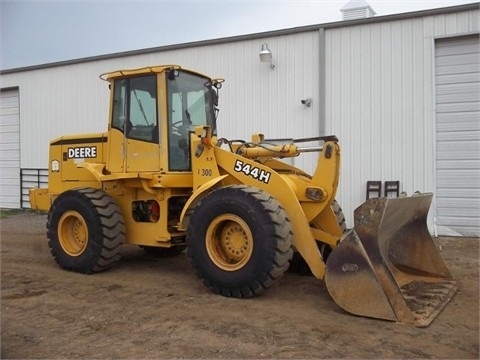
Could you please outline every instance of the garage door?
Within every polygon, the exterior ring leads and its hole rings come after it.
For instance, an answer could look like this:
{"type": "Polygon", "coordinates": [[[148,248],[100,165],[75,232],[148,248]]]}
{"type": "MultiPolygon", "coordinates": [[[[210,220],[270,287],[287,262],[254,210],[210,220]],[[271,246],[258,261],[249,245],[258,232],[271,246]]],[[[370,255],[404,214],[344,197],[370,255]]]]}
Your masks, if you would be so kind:
{"type": "Polygon", "coordinates": [[[0,208],[20,208],[20,134],[19,111],[19,96],[18,89],[8,90],[1,89],[0,94],[0,186],[0,208]]]}
{"type": "Polygon", "coordinates": [[[479,34],[463,37],[437,40],[435,45],[436,117],[436,217],[437,231],[439,235],[480,236],[480,230],[480,55],[479,34]]]}

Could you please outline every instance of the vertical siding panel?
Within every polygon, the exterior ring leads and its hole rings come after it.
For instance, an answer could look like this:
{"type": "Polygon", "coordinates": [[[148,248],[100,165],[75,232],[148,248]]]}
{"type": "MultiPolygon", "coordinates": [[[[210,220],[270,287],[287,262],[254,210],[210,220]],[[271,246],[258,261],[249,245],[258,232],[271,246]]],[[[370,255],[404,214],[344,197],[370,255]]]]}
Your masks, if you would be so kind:
{"type": "Polygon", "coordinates": [[[458,32],[457,31],[458,28],[457,23],[457,14],[447,14],[449,15],[445,15],[445,29],[446,33],[458,32]]]}
{"type": "Polygon", "coordinates": [[[372,77],[371,68],[371,46],[372,42],[371,35],[371,26],[364,26],[359,29],[360,37],[359,45],[360,47],[360,55],[358,61],[360,68],[359,86],[360,90],[358,96],[360,99],[360,109],[358,121],[362,124],[360,133],[359,146],[361,150],[361,175],[362,183],[357,185],[356,191],[358,192],[358,187],[371,178],[372,168],[371,169],[372,159],[371,145],[372,141],[372,128],[370,100],[371,96],[371,81],[372,77]]]}
{"type": "Polygon", "coordinates": [[[372,24],[371,29],[371,50],[370,55],[363,60],[366,63],[370,63],[371,70],[370,72],[371,92],[369,101],[371,109],[370,128],[371,135],[370,144],[371,174],[363,181],[374,180],[382,180],[382,144],[384,140],[381,132],[382,128],[384,105],[382,99],[382,87],[383,81],[382,77],[383,51],[381,39],[381,24],[372,24]]]}
{"type": "Polygon", "coordinates": [[[341,64],[339,57],[341,45],[341,35],[340,31],[333,31],[325,33],[330,46],[326,49],[326,74],[327,84],[326,88],[327,104],[326,121],[327,133],[341,136],[340,132],[340,127],[341,99],[342,101],[341,92],[342,89],[341,84],[342,75],[341,64]]]}
{"type": "Polygon", "coordinates": [[[446,28],[445,17],[444,15],[434,16],[434,35],[437,36],[444,36],[446,33],[446,28]]]}
{"type": "Polygon", "coordinates": [[[423,50],[424,42],[422,37],[417,34],[423,34],[423,23],[422,19],[414,19],[412,26],[412,59],[413,91],[412,95],[413,105],[412,119],[414,131],[413,138],[412,171],[414,175],[411,191],[427,191],[425,180],[425,170],[424,166],[426,137],[425,130],[425,126],[424,111],[425,107],[424,98],[425,94],[424,87],[424,67],[423,50]]]}
{"type": "Polygon", "coordinates": [[[393,102],[392,81],[394,71],[393,67],[393,60],[392,47],[394,46],[392,36],[392,27],[391,23],[383,23],[381,26],[381,41],[382,53],[381,76],[382,80],[381,87],[381,102],[382,110],[381,127],[379,133],[382,139],[381,154],[381,160],[380,164],[381,168],[381,177],[379,180],[390,178],[389,165],[391,157],[388,151],[388,147],[393,141],[391,132],[389,131],[390,127],[388,125],[392,120],[392,106],[393,102]]]}
{"type": "MultiPolygon", "coordinates": [[[[232,122],[230,119],[235,119],[236,128],[232,131],[226,131],[228,138],[246,138],[246,129],[237,127],[240,124],[248,124],[253,122],[257,125],[253,131],[261,131],[257,128],[260,124],[256,122],[257,120],[259,105],[259,96],[254,96],[254,94],[249,92],[251,88],[251,84],[256,84],[260,86],[260,78],[262,67],[260,63],[256,64],[250,63],[249,57],[253,55],[255,50],[260,51],[259,45],[260,41],[244,43],[245,58],[245,67],[250,66],[250,72],[244,67],[244,77],[238,77],[238,85],[230,88],[226,82],[225,84],[228,89],[229,93],[224,95],[227,100],[225,111],[228,115],[226,118],[226,125],[230,127],[232,122]],[[235,108],[235,103],[242,104],[243,112],[237,105],[236,112],[232,112],[231,108],[235,108]],[[238,98],[238,87],[241,84],[242,91],[242,98],[238,98]],[[246,115],[242,119],[242,113],[246,115]]],[[[228,72],[225,76],[228,82],[228,72]]]]}
{"type": "MultiPolygon", "coordinates": [[[[279,65],[277,64],[274,70],[269,69],[269,82],[268,95],[267,97],[269,105],[268,111],[265,115],[264,120],[269,119],[269,126],[265,128],[264,133],[270,136],[270,129],[272,129],[274,133],[278,135],[281,127],[282,120],[278,116],[278,108],[280,104],[278,103],[277,90],[279,87],[278,85],[281,72],[278,71],[279,65]]],[[[273,44],[274,48],[272,50],[275,58],[273,61],[278,63],[279,56],[278,37],[274,39],[273,44]]],[[[287,129],[289,127],[287,124],[287,129]]]]}
{"type": "MultiPolygon", "coordinates": [[[[290,81],[290,77],[294,76],[288,72],[288,46],[285,38],[280,37],[277,39],[278,53],[277,58],[273,60],[276,67],[274,71],[277,71],[278,81],[277,89],[272,93],[276,94],[276,98],[275,102],[277,105],[277,111],[276,115],[277,119],[276,130],[277,134],[281,132],[282,124],[286,124],[286,127],[290,128],[291,124],[296,121],[292,117],[294,113],[281,111],[280,107],[285,104],[288,98],[288,89],[290,81]]],[[[278,137],[287,137],[287,134],[283,134],[278,137]]],[[[276,135],[271,137],[277,137],[276,135]]],[[[289,130],[286,129],[285,132],[289,130]]]]}
{"type": "Polygon", "coordinates": [[[478,11],[470,11],[469,14],[469,20],[470,18],[469,25],[470,25],[467,31],[470,32],[478,32],[480,28],[480,16],[478,15],[478,11]]]}
{"type": "Polygon", "coordinates": [[[390,85],[392,88],[392,108],[390,120],[386,119],[385,126],[388,130],[391,141],[387,144],[386,155],[386,161],[387,169],[384,180],[398,180],[404,166],[401,154],[405,146],[402,146],[404,138],[403,116],[403,88],[405,83],[402,60],[403,56],[402,29],[402,25],[401,21],[392,22],[392,31],[391,35],[392,49],[392,81],[390,85]]]}
{"type": "Polygon", "coordinates": [[[340,62],[340,77],[334,86],[340,86],[340,101],[339,112],[335,121],[334,126],[337,130],[335,131],[339,136],[342,148],[343,158],[348,160],[341,163],[341,172],[343,179],[341,189],[342,193],[352,194],[352,177],[355,176],[352,172],[352,167],[355,160],[352,156],[352,136],[355,132],[347,128],[355,125],[351,120],[351,111],[350,84],[351,74],[350,54],[351,47],[350,36],[351,28],[342,28],[340,31],[340,53],[336,60],[340,62]]]}
{"type": "Polygon", "coordinates": [[[399,180],[403,189],[411,193],[408,187],[413,185],[416,174],[413,167],[414,162],[415,138],[413,107],[413,100],[415,89],[413,85],[414,77],[413,68],[412,19],[402,20],[402,30],[401,34],[402,40],[402,54],[401,59],[402,65],[402,115],[401,119],[402,127],[402,143],[398,144],[397,155],[402,163],[401,172],[395,175],[394,180],[399,180]]]}
{"type": "MultiPolygon", "coordinates": [[[[319,98],[319,87],[318,83],[319,75],[319,64],[318,60],[319,48],[319,36],[318,32],[311,32],[304,35],[302,41],[303,47],[302,51],[299,55],[298,62],[304,70],[303,74],[303,78],[301,82],[296,81],[295,83],[300,85],[299,93],[292,101],[291,107],[299,118],[290,119],[298,130],[292,132],[297,138],[320,135],[320,120],[318,116],[319,111],[317,110],[320,103],[319,98]],[[312,105],[307,107],[301,103],[301,99],[312,98],[312,105]]],[[[304,164],[300,163],[302,168],[311,174],[315,169],[318,157],[318,153],[306,153],[301,158],[304,164]]],[[[294,164],[299,166],[299,162],[294,159],[294,164]]],[[[284,137],[289,135],[284,133],[284,137]]],[[[307,146],[314,144],[305,144],[307,146]]]]}
{"type": "Polygon", "coordinates": [[[453,30],[459,33],[466,33],[470,30],[471,20],[470,13],[459,13],[454,15],[456,15],[456,22],[457,26],[455,30],[453,30]]]}
{"type": "Polygon", "coordinates": [[[328,46],[325,48],[326,54],[326,93],[327,99],[326,104],[327,108],[326,117],[327,133],[339,136],[342,154],[342,158],[340,178],[340,183],[337,194],[337,198],[342,206],[346,206],[345,211],[346,216],[351,215],[348,211],[351,199],[348,198],[351,179],[348,171],[347,164],[351,161],[348,149],[348,141],[342,131],[342,109],[345,105],[344,98],[342,95],[343,89],[343,79],[348,77],[342,69],[343,65],[341,59],[345,54],[341,52],[343,47],[342,40],[342,33],[339,28],[338,31],[329,31],[325,32],[328,46]]]}
{"type": "Polygon", "coordinates": [[[424,92],[423,101],[424,108],[423,115],[423,131],[425,135],[424,142],[424,156],[423,160],[424,172],[424,182],[423,186],[424,191],[433,191],[435,185],[434,154],[435,150],[434,111],[434,102],[433,93],[434,89],[433,70],[433,49],[434,19],[433,17],[427,17],[423,19],[423,73],[424,78],[423,87],[424,92]]]}
{"type": "MultiPolygon", "coordinates": [[[[342,119],[344,126],[345,132],[348,131],[349,135],[349,148],[350,146],[349,158],[354,161],[350,161],[350,178],[364,179],[364,170],[363,166],[365,161],[365,155],[363,150],[366,143],[363,138],[365,121],[362,117],[362,100],[363,102],[361,71],[361,34],[360,27],[355,27],[351,29],[349,42],[350,52],[348,59],[350,63],[350,76],[345,80],[349,82],[349,102],[344,105],[349,108],[350,113],[347,118],[342,119]]],[[[358,182],[350,181],[350,193],[356,193],[360,190],[358,182]]]]}
{"type": "Polygon", "coordinates": [[[324,40],[324,56],[325,62],[324,66],[325,74],[325,84],[324,88],[325,94],[325,133],[330,134],[333,132],[331,123],[332,121],[333,94],[332,79],[333,79],[334,65],[332,59],[332,52],[333,36],[337,33],[331,32],[324,32],[325,39],[324,40]]]}

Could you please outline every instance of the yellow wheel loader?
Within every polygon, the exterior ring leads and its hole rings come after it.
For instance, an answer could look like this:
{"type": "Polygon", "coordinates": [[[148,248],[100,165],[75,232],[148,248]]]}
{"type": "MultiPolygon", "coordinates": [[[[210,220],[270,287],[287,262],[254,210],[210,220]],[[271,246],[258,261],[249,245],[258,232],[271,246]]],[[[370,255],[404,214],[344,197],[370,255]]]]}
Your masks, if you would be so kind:
{"type": "Polygon", "coordinates": [[[214,293],[239,298],[257,295],[274,284],[287,269],[294,253],[305,261],[314,276],[324,280],[333,300],[346,311],[359,315],[427,326],[458,289],[425,225],[432,194],[394,199],[379,198],[368,201],[355,211],[355,228],[346,233],[343,213],[335,200],[340,168],[340,146],[336,136],[300,139],[280,145],[267,141],[262,134],[253,134],[251,141],[229,140],[217,136],[218,93],[223,81],[172,64],[106,73],[99,76],[109,83],[111,93],[108,129],[105,133],[64,136],[50,141],[48,189],[30,189],[30,201],[33,209],[48,211],[47,234],[49,247],[56,262],[65,269],[83,273],[99,272],[111,267],[120,259],[119,246],[124,243],[134,244],[159,253],[174,254],[186,250],[195,272],[214,293]],[[280,159],[299,155],[305,152],[318,152],[318,164],[312,176],[280,159]],[[318,146],[302,147],[302,143],[317,141],[318,146]]]}

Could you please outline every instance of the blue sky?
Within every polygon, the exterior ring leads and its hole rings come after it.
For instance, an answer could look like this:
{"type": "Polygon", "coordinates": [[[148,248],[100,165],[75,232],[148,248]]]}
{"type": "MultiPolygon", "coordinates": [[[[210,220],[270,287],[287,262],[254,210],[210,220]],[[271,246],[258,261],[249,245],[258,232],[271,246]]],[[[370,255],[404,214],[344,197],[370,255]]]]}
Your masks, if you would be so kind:
{"type": "MultiPolygon", "coordinates": [[[[349,0],[277,0],[211,1],[179,0],[175,1],[153,0],[80,0],[0,0],[0,69],[7,69],[152,47],[268,31],[306,25],[318,24],[342,20],[340,10],[349,0]]],[[[378,16],[476,2],[471,0],[438,0],[434,1],[404,0],[367,0],[378,16]]]]}

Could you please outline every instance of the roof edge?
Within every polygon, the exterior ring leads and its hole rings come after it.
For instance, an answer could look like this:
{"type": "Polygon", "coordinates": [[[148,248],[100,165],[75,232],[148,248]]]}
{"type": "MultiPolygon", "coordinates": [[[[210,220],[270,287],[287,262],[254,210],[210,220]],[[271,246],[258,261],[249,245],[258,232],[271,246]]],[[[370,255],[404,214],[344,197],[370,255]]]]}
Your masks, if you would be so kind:
{"type": "Polygon", "coordinates": [[[480,9],[480,2],[471,3],[446,7],[409,12],[379,16],[351,20],[347,20],[282,29],[250,34],[238,35],[227,37],[160,46],[99,55],[36,65],[0,70],[0,75],[57,67],[118,58],[152,53],[157,52],[168,51],[195,47],[213,45],[276,36],[288,35],[298,33],[328,29],[372,23],[427,16],[480,9]]]}

